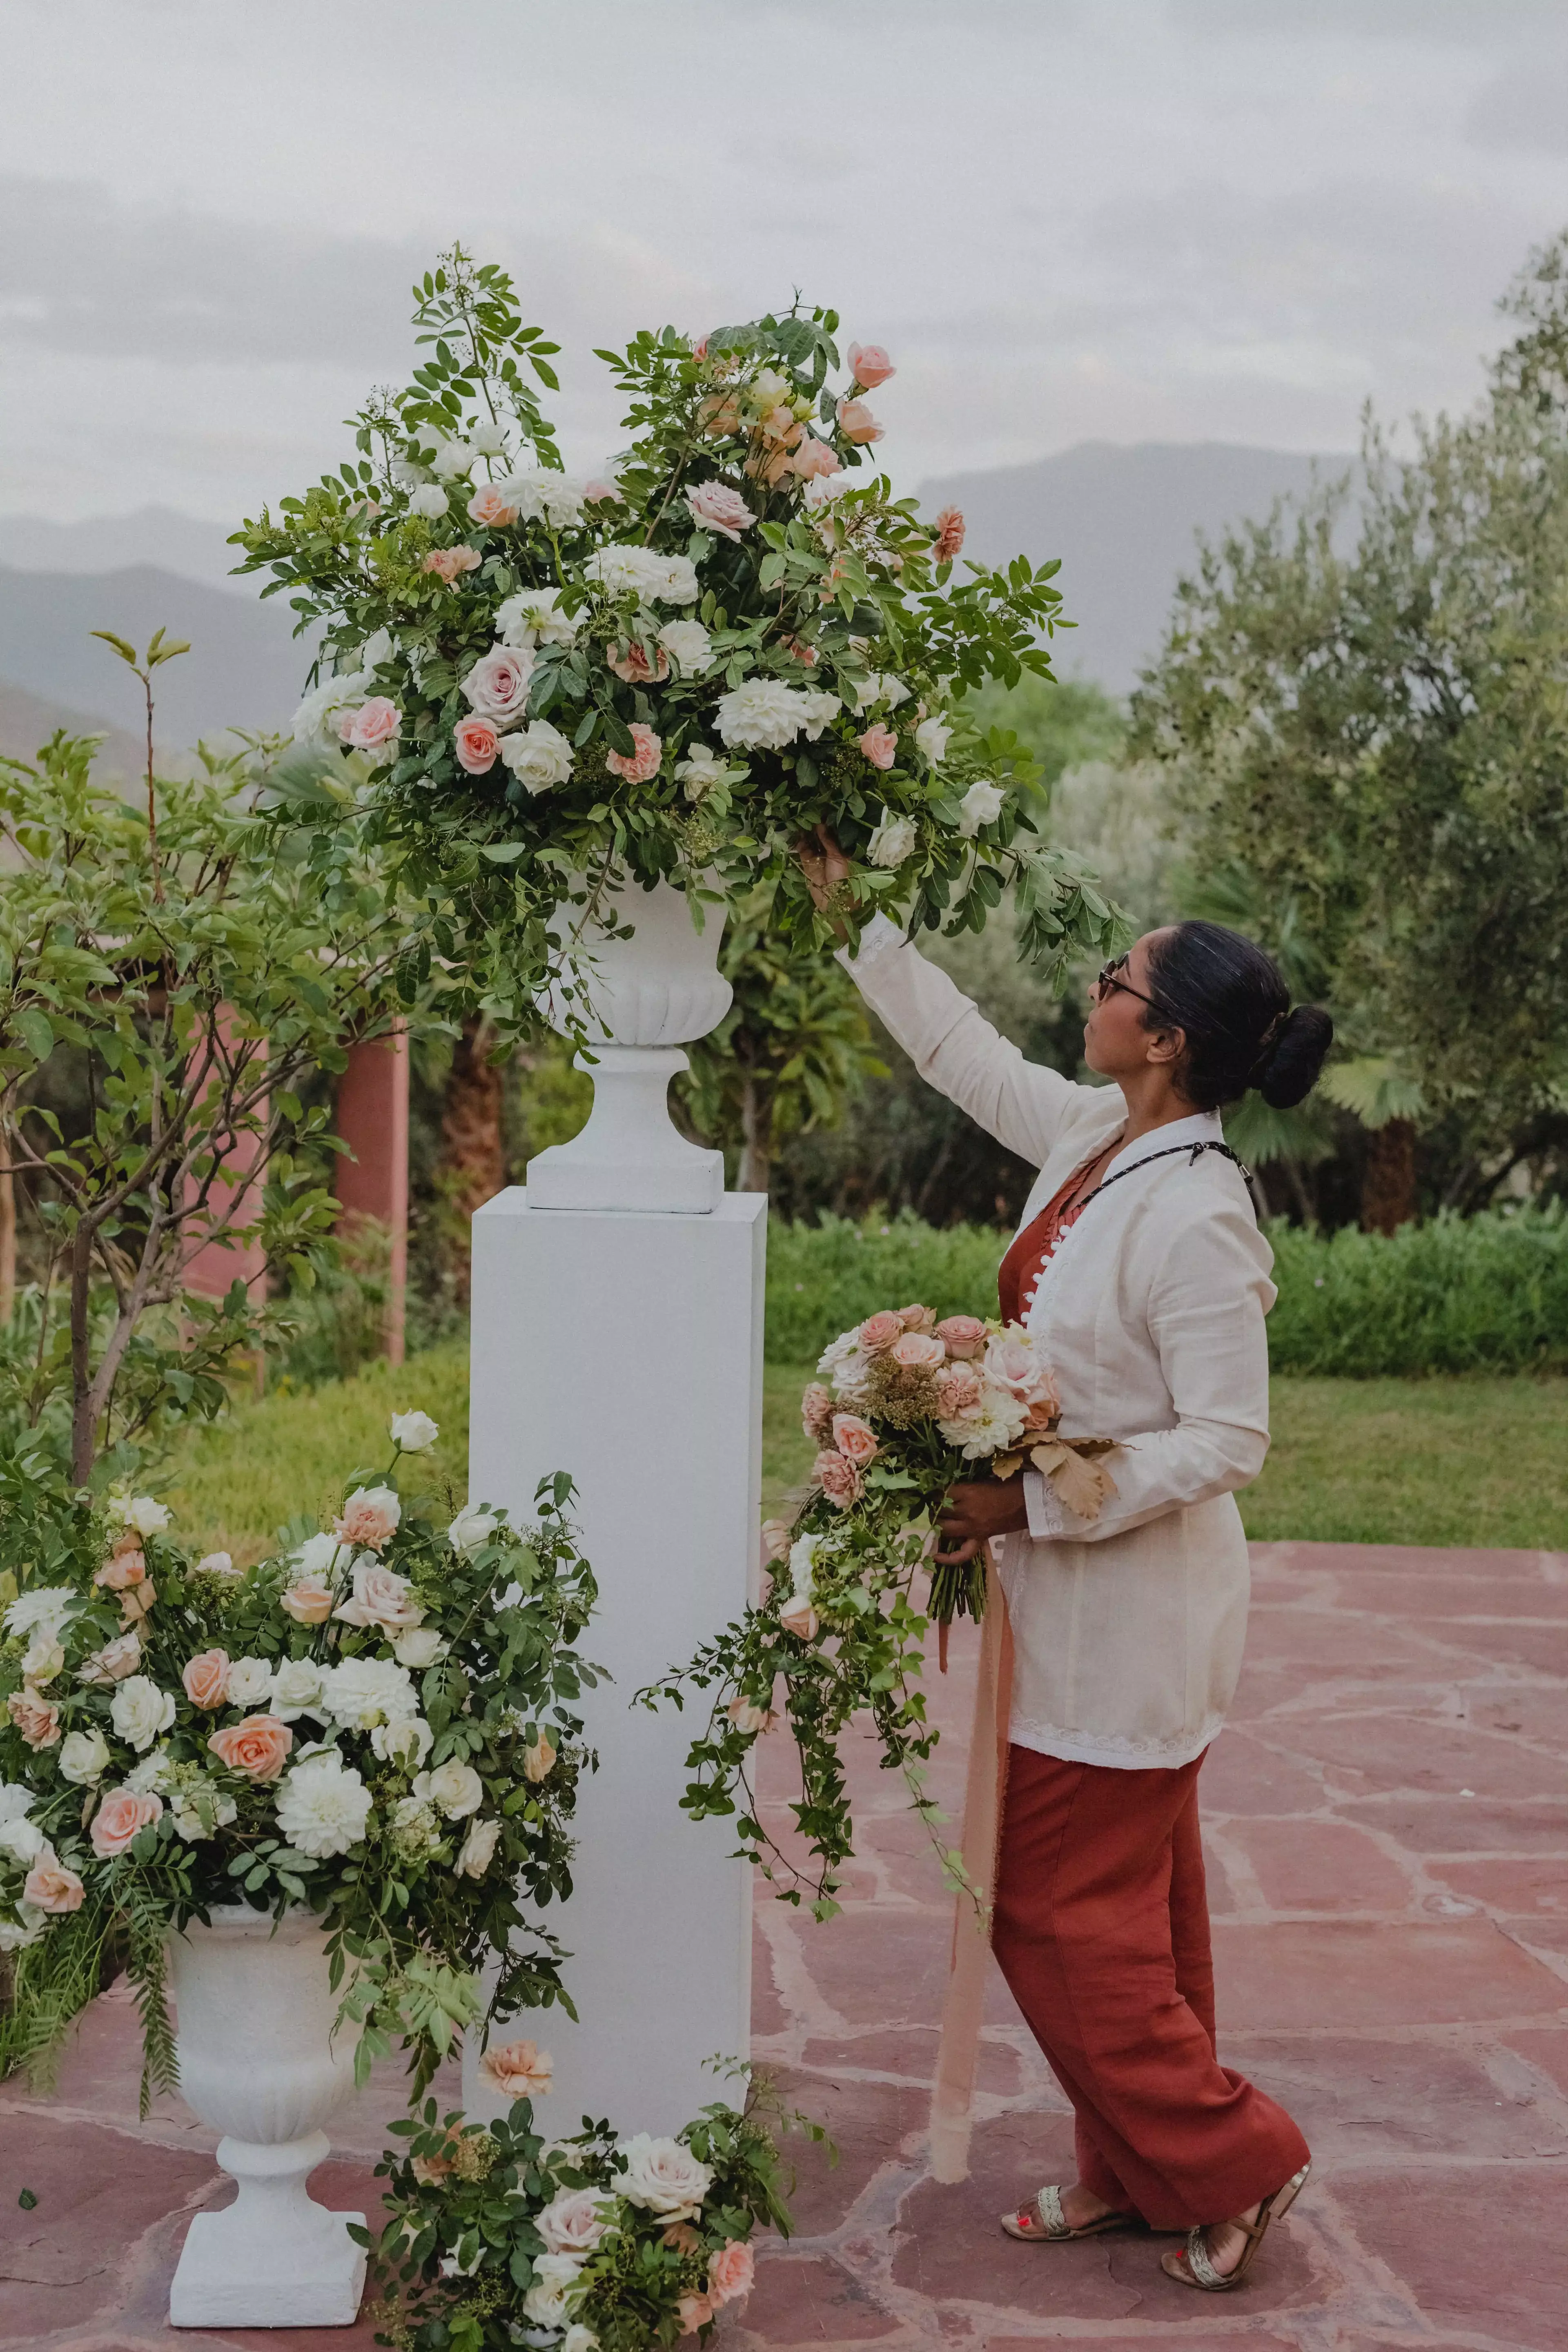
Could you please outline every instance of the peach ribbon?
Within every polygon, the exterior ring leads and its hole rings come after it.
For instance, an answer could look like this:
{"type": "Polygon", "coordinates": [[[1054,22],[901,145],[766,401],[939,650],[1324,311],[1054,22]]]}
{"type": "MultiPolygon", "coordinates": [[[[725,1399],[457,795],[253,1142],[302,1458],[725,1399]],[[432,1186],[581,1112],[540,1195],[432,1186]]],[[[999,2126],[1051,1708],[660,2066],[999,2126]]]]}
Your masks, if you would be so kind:
{"type": "Polygon", "coordinates": [[[1014,1650],[1005,1592],[988,1547],[986,1557],[986,1594],[967,1775],[961,1853],[966,1875],[984,1907],[978,1915],[970,1893],[957,1895],[949,1977],[943,2005],[930,2126],[931,2171],[939,2183],[957,2183],[967,2177],[973,2098],[990,1954],[992,1913],[1006,1773],[1014,1650]]]}

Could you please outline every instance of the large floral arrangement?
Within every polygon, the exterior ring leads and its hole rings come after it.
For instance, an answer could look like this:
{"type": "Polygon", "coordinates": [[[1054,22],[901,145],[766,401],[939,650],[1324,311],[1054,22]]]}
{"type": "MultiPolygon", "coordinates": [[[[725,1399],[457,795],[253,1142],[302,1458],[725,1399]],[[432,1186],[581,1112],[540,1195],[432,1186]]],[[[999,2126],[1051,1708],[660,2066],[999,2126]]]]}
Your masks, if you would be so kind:
{"type": "MultiPolygon", "coordinates": [[[[391,2216],[373,2251],[380,2339],[404,2352],[509,2352],[519,2343],[568,2352],[640,2352],[696,2333],[706,2340],[721,2310],[743,2301],[753,2281],[752,2230],[761,2224],[789,2233],[777,2147],[764,2119],[765,2099],[752,2095],[742,2111],[715,2104],[673,2138],[641,2135],[617,2139],[605,2124],[568,2139],[545,2140],[535,2127],[531,2096],[519,2097],[506,2118],[482,2129],[426,2104],[423,2116],[393,2125],[407,2145],[377,2168],[392,2181],[384,2200],[391,2216]]],[[[532,2091],[549,2088],[549,2061],[533,2055],[532,2091]]]]}
{"type": "Polygon", "coordinates": [[[399,1458],[434,1444],[437,1424],[418,1412],[393,1417],[391,1460],[354,1477],[330,1528],[298,1522],[280,1555],[238,1573],[224,1553],[191,1562],[172,1534],[167,1508],[146,1496],[74,1500],[68,1538],[6,1609],[0,1654],[0,1947],[13,1955],[17,2054],[44,2062],[108,1969],[123,1960],[134,1982],[145,2038],[144,2094],[176,2078],[164,1994],[166,1938],[215,1905],[242,1902],[276,1915],[300,1905],[320,1916],[363,2075],[396,2036],[408,2050],[416,2095],[458,2030],[486,2014],[479,1971],[495,1963],[492,2000],[505,2011],[563,2000],[556,1939],[519,1908],[569,1895],[570,1825],[583,1759],[575,1702],[593,1672],[574,1652],[595,1593],[565,1515],[573,1489],[564,1476],[541,1484],[536,1528],[513,1529],[501,1511],[468,1507],[443,1528],[396,1486],[399,1458]]]}
{"type": "Polygon", "coordinates": [[[768,879],[777,891],[776,919],[803,940],[827,940],[792,855],[797,840],[826,821],[854,861],[840,915],[891,907],[914,926],[977,927],[1013,878],[1026,952],[1059,965],[1070,947],[1104,952],[1113,919],[1085,874],[1034,830],[1045,805],[1032,760],[1009,730],[975,727],[962,696],[988,678],[1051,674],[1044,639],[1062,622],[1055,563],[952,572],[965,535],[956,510],[926,522],[865,459],[884,431],[865,399],[896,374],[885,350],[852,343],[841,359],[832,310],[794,309],[694,339],[668,328],[602,354],[626,398],[631,446],[596,478],[565,474],[531,378],[553,386],[552,345],[522,322],[510,279],[455,248],[414,292],[425,361],[405,390],[375,394],[355,419],[358,454],[313,488],[243,526],[241,571],[268,567],[301,619],[325,631],[317,680],[294,721],[295,749],[273,769],[274,807],[330,873],[368,835],[428,902],[434,952],[463,951],[496,1019],[521,1024],[562,963],[563,902],[595,912],[608,877],[673,878],[694,898],[768,879]]]}
{"type": "MultiPolygon", "coordinates": [[[[854,1825],[837,1744],[856,1715],[868,1710],[888,1768],[903,1774],[913,1805],[934,1832],[941,1817],[925,1793],[923,1766],[935,1745],[920,1680],[929,1620],[937,1621],[944,1666],[947,1630],[954,1616],[984,1611],[984,1563],[931,1561],[932,1532],[942,1500],[959,1480],[1017,1475],[1026,1462],[1049,1478],[1070,1509],[1092,1520],[1115,1485],[1101,1457],[1113,1449],[1110,1440],[1064,1437],[1052,1373],[1023,1327],[960,1314],[940,1321],[931,1308],[916,1304],[876,1313],[830,1344],[802,1399],[803,1433],[818,1447],[807,1492],[793,1522],[769,1521],[763,1530],[771,1565],[770,1593],[679,1670],[640,1695],[648,1705],[680,1699],[686,1685],[716,1690],[706,1727],[688,1752],[691,1777],[682,1804],[695,1817],[736,1814],[742,1846],[789,1901],[808,1895],[819,1917],[834,1912],[837,1871],[854,1851],[854,1825]],[[765,1829],[749,1772],[755,1740],[773,1725],[779,1688],[799,1756],[802,1799],[792,1810],[814,1861],[803,1871],[765,1829]],[[916,1606],[916,1577],[930,1570],[926,1609],[916,1606]]],[[[957,1876],[957,1857],[937,1843],[944,1865],[957,1876]]]]}

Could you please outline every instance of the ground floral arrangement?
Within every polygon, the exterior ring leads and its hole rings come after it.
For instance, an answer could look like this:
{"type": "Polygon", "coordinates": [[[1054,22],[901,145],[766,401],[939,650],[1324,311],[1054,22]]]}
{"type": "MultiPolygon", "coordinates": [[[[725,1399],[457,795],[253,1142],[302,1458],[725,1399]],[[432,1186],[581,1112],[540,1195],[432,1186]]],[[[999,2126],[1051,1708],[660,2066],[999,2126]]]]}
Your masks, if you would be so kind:
{"type": "MultiPolygon", "coordinates": [[[[521,2095],[505,2119],[485,2128],[465,2124],[459,2113],[437,2119],[436,2102],[392,2127],[406,2145],[377,2168],[392,2181],[384,2200],[391,2216],[377,2242],[354,2231],[371,2249],[378,2340],[409,2352],[509,2352],[519,2344],[578,2352],[638,2352],[695,2333],[706,2339],[721,2310],[742,2300],[753,2283],[752,2230],[762,2226],[790,2233],[779,2150],[766,2118],[783,2114],[764,2088],[752,2090],[743,2111],[715,2104],[674,2137],[616,2137],[605,2124],[589,2125],[578,2137],[546,2141],[534,2127],[532,2099],[550,2086],[550,2062],[527,2042],[485,2057],[491,2079],[505,2087],[509,2063],[521,2095]]],[[[820,2141],[824,2132],[797,2116],[787,2119],[820,2141]]]]}
{"type": "Polygon", "coordinates": [[[237,532],[242,571],[268,568],[305,625],[324,626],[323,659],[264,803],[326,878],[348,868],[362,846],[390,852],[430,914],[427,955],[464,956],[502,1032],[528,1026],[546,983],[573,985],[571,944],[618,876],[676,880],[696,904],[770,882],[776,924],[804,943],[829,942],[794,856],[797,841],[826,821],[854,862],[841,908],[853,929],[878,906],[919,925],[978,929],[1012,881],[1025,952],[1059,971],[1068,952],[1108,953],[1115,920],[1085,871],[1034,830],[1046,806],[1034,760],[1008,730],[979,730],[964,710],[963,689],[1051,671],[1043,642],[1062,621],[1055,563],[953,571],[965,531],[955,509],[925,522],[864,459],[884,431],[865,399],[897,373],[879,346],[837,348],[836,313],[801,307],[694,339],[667,328],[601,354],[626,399],[631,444],[597,479],[566,475],[532,380],[554,386],[553,345],[522,323],[510,279],[455,248],[414,292],[424,362],[405,390],[376,394],[356,418],[358,457],[237,532]]]}
{"type": "Polygon", "coordinates": [[[298,1523],[279,1556],[241,1572],[221,1553],[190,1563],[158,1502],[119,1493],[100,1503],[65,1488],[31,1574],[6,1610],[0,1654],[0,1948],[13,1956],[12,2062],[45,2065],[75,2017],[121,1963],[134,1985],[144,2036],[143,2100],[177,2079],[165,1995],[166,1940],[214,1905],[243,1902],[276,1916],[299,1905],[320,1916],[360,2079],[396,2039],[406,2047],[417,2097],[458,2032],[488,2014],[479,1972],[498,1968],[490,2004],[505,2011],[565,2000],[555,1938],[519,1908],[570,1895],[571,1822],[584,1756],[576,1703],[595,1675],[575,1651],[596,1596],[566,1515],[574,1492],[563,1475],[541,1483],[536,1527],[514,1529],[501,1512],[469,1507],[442,1528],[397,1491],[398,1460],[436,1442],[435,1422],[412,1412],[393,1417],[391,1460],[353,1478],[330,1528],[298,1523]]]}
{"type": "MultiPolygon", "coordinates": [[[[936,1744],[921,1685],[924,1642],[933,1619],[942,1643],[954,1615],[980,1616],[986,1601],[984,1561],[932,1562],[933,1527],[942,1499],[956,1483],[981,1475],[1011,1479],[1027,1465],[1045,1475],[1075,1515],[1092,1521],[1115,1486],[1103,1460],[1111,1440],[1063,1437],[1053,1376],[1023,1327],[960,1314],[942,1320],[920,1304],[876,1313],[829,1345],[802,1401],[804,1433],[818,1446],[808,1491],[793,1522],[769,1521],[763,1530],[772,1568],[770,1594],[683,1666],[639,1694],[646,1704],[683,1703],[686,1688],[716,1689],[706,1730],[690,1746],[684,1808],[695,1818],[736,1814],[742,1848],[789,1901],[809,1899],[819,1918],[836,1912],[837,1873],[854,1852],[854,1827],[838,1745],[856,1714],[869,1712],[887,1769],[900,1770],[933,1838],[942,1817],[925,1792],[923,1768],[936,1744]],[[815,1865],[804,1873],[762,1825],[750,1776],[751,1750],[774,1721],[782,1685],[782,1709],[798,1749],[802,1798],[792,1809],[815,1865]],[[930,1571],[926,1607],[915,1601],[916,1578],[930,1571]]],[[[961,1857],[937,1842],[948,1874],[963,1885],[961,1857]]]]}

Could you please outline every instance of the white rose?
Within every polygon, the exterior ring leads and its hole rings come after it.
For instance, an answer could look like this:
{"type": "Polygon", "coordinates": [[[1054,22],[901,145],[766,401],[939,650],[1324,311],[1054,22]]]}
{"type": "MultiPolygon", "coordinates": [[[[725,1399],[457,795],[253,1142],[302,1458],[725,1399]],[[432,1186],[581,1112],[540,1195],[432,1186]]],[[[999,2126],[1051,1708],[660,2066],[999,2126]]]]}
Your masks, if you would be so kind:
{"type": "Polygon", "coordinates": [[[566,782],[571,774],[573,748],[567,738],[546,720],[537,719],[500,740],[499,750],[502,762],[534,795],[566,782]]]}
{"type": "Polygon", "coordinates": [[[599,2339],[589,2328],[580,2324],[575,2324],[566,2329],[559,2352],[598,2352],[599,2339]]]}
{"type": "Polygon", "coordinates": [[[929,762],[935,766],[944,757],[952,730],[951,724],[934,717],[929,717],[915,729],[914,743],[929,762]]]}
{"type": "Polygon", "coordinates": [[[484,1875],[493,1858],[501,1826],[499,1818],[492,1818],[473,1822],[468,1832],[454,1865],[457,1874],[478,1880],[484,1875]]]}
{"type": "Polygon", "coordinates": [[[111,1722],[118,1735],[140,1751],[148,1749],[161,1734],[172,1727],[175,1719],[176,1705],[173,1695],[161,1690],[146,1675],[133,1675],[118,1685],[110,1706],[111,1722]]]}
{"type": "Polygon", "coordinates": [[[959,832],[963,837],[973,837],[981,827],[994,821],[1001,812],[1005,797],[1005,791],[995,783],[981,781],[971,785],[960,803],[959,832]]]}
{"type": "Polygon", "coordinates": [[[29,1818],[18,1817],[0,1824],[0,1850],[23,1867],[29,1867],[48,1843],[44,1833],[29,1818]]]}
{"type": "Polygon", "coordinates": [[[438,1424],[424,1412],[414,1411],[393,1415],[390,1423],[390,1434],[395,1444],[407,1454],[426,1450],[436,1443],[439,1435],[438,1424]]]}
{"type": "Polygon", "coordinates": [[[249,1655],[231,1664],[227,1679],[226,1696],[228,1706],[243,1708],[258,1706],[269,1698],[273,1688],[273,1670],[266,1660],[249,1655]]]}
{"type": "Polygon", "coordinates": [[[446,516],[449,509],[450,494],[447,488],[437,483],[423,483],[413,490],[407,502],[410,514],[430,520],[440,520],[446,516]]]}
{"type": "Polygon", "coordinates": [[[237,1814],[237,1801],[210,1783],[205,1783],[203,1792],[206,1801],[207,1821],[195,1801],[195,1792],[188,1789],[176,1790],[171,1803],[170,1815],[176,1832],[188,1843],[198,1842],[232,1824],[237,1814]]]}
{"type": "Polygon", "coordinates": [[[321,1860],[346,1853],[363,1838],[371,1809],[371,1795],[357,1771],[344,1765],[333,1751],[304,1760],[285,1776],[277,1802],[278,1825],[288,1842],[303,1853],[321,1860]]]}
{"type": "Polygon", "coordinates": [[[484,1787],[479,1776],[469,1764],[452,1758],[433,1771],[420,1772],[413,1782],[414,1794],[436,1805],[447,1820],[457,1821],[475,1811],[484,1799],[484,1787]]]}
{"type": "Polygon", "coordinates": [[[906,816],[895,816],[884,809],[882,818],[868,845],[868,855],[871,863],[884,868],[896,868],[906,861],[917,845],[918,833],[913,820],[906,816]]]}
{"type": "Polygon", "coordinates": [[[694,619],[667,623],[658,633],[657,640],[683,674],[699,676],[710,667],[713,659],[709,631],[694,619]]]}
{"type": "Polygon", "coordinates": [[[826,690],[809,689],[802,692],[802,701],[805,708],[804,730],[807,740],[813,741],[819,740],[825,729],[839,718],[842,711],[842,705],[837,696],[826,690]]]}
{"type": "Polygon", "coordinates": [[[406,457],[394,460],[389,467],[394,483],[406,490],[428,480],[428,469],[423,465],[406,457]]]}
{"type": "Polygon", "coordinates": [[[676,768],[676,776],[683,782],[686,799],[692,803],[700,803],[714,786],[731,781],[743,782],[749,771],[743,765],[732,766],[703,742],[694,742],[676,768]]]}
{"type": "Polygon", "coordinates": [[[561,610],[558,591],[546,588],[527,589],[501,604],[495,616],[499,641],[513,649],[530,650],[538,643],[554,643],[569,646],[575,642],[579,623],[561,610]]]}
{"type": "Polygon", "coordinates": [[[326,1668],[310,1658],[281,1661],[272,1677],[269,1712],[288,1724],[309,1713],[324,1721],[328,1718],[325,1699],[326,1668]]]}
{"type": "Polygon", "coordinates": [[[719,736],[728,748],[783,749],[794,740],[806,722],[817,698],[773,679],[754,677],[720,698],[714,719],[719,736]]]}
{"type": "Polygon", "coordinates": [[[34,1944],[46,1933],[49,1923],[49,1916],[35,1906],[23,1902],[17,1906],[18,1917],[16,1921],[0,1918],[0,1953],[11,1953],[34,1944]]]}
{"type": "Polygon", "coordinates": [[[402,1665],[421,1673],[447,1654],[449,1645],[435,1627],[420,1626],[395,1633],[391,1639],[391,1645],[395,1658],[402,1665]]]}
{"type": "Polygon", "coordinates": [[[453,1519],[447,1531],[448,1539],[455,1549],[466,1556],[474,1554],[491,1539],[501,1522],[498,1516],[480,1506],[470,1504],[453,1519]]]}
{"type": "Polygon", "coordinates": [[[793,399],[794,387],[790,381],[773,370],[762,370],[745,390],[744,396],[748,404],[765,414],[793,399]]]}
{"type": "Polygon", "coordinates": [[[360,648],[358,658],[361,682],[368,689],[375,673],[392,659],[395,648],[390,632],[384,628],[374,633],[360,648]]]}
{"type": "Polygon", "coordinates": [[[346,1728],[368,1730],[377,1724],[409,1719],[418,1714],[418,1702],[410,1674],[405,1666],[387,1660],[358,1656],[342,1660],[325,1671],[323,1696],[334,1722],[346,1728]]]}
{"type": "Polygon", "coordinates": [[[432,461],[432,470],[441,481],[453,481],[467,477],[470,472],[477,454],[471,445],[460,439],[441,441],[437,447],[432,461]]]}
{"type": "Polygon", "coordinates": [[[567,2298],[582,2270],[582,2259],[569,2254],[548,2252],[535,2258],[533,2264],[533,2282],[523,2300],[523,2315],[540,2327],[559,2326],[564,2317],[567,2298]]]}
{"type": "Polygon", "coordinates": [[[166,1793],[169,1787],[169,1759],[162,1749],[147,1756],[124,1777],[124,1785],[136,1793],[166,1793]]]}
{"type": "Polygon", "coordinates": [[[5,1613],[5,1628],[13,1637],[23,1638],[31,1633],[45,1632],[57,1638],[77,1606],[78,1596],[67,1587],[46,1586],[29,1589],[10,1603],[5,1613]]]}
{"type": "Polygon", "coordinates": [[[244,1576],[245,1570],[236,1569],[232,1557],[228,1552],[220,1550],[203,1556],[196,1563],[195,1572],[210,1574],[223,1579],[238,1579],[244,1576]]]}
{"type": "Polygon", "coordinates": [[[894,675],[872,672],[865,678],[856,683],[853,689],[858,711],[863,712],[879,703],[884,703],[892,709],[909,698],[910,688],[894,675]]]}
{"type": "Polygon", "coordinates": [[[324,1578],[331,1574],[343,1548],[332,1534],[322,1532],[311,1537],[289,1557],[290,1565],[311,1578],[324,1578]]]}
{"type": "Polygon", "coordinates": [[[814,1564],[816,1552],[823,1539],[820,1536],[807,1534],[797,1539],[792,1546],[788,1556],[794,1598],[810,1601],[814,1596],[814,1564]]]}
{"type": "Polygon", "coordinates": [[[371,1746],[378,1759],[405,1767],[422,1763],[433,1745],[434,1735],[428,1723],[421,1717],[398,1717],[374,1727],[371,1731],[371,1746]]]}
{"type": "Polygon", "coordinates": [[[651,593],[655,601],[681,604],[692,604],[698,601],[700,590],[695,567],[689,558],[679,555],[660,555],[654,558],[651,593]]]}
{"type": "Polygon", "coordinates": [[[63,1646],[51,1632],[41,1628],[35,1635],[22,1660],[22,1671],[25,1682],[32,1685],[46,1684],[60,1672],[66,1661],[63,1646]]]}
{"type": "Polygon", "coordinates": [[[486,420],[471,430],[468,437],[471,447],[482,455],[498,456],[504,454],[506,449],[506,439],[504,428],[499,422],[486,420]]]}
{"type": "Polygon", "coordinates": [[[36,1792],[24,1784],[18,1783],[0,1782],[0,1824],[26,1817],[36,1801],[36,1792]]]}
{"type": "Polygon", "coordinates": [[[86,1786],[95,1785],[110,1763],[110,1749],[100,1732],[95,1728],[89,1731],[75,1731],[67,1736],[60,1746],[58,1765],[62,1777],[74,1785],[86,1786]]]}
{"type": "Polygon", "coordinates": [[[168,1508],[149,1496],[132,1496],[118,1494],[110,1496],[110,1518],[112,1525],[129,1528],[143,1537],[158,1534],[168,1528],[172,1516],[168,1508]]]}
{"type": "Polygon", "coordinates": [[[628,2201],[670,2221],[695,2218],[713,2178],[710,2168],[701,2164],[686,2146],[674,2138],[638,2134],[624,2142],[619,2149],[625,2171],[615,2184],[628,2201]]]}

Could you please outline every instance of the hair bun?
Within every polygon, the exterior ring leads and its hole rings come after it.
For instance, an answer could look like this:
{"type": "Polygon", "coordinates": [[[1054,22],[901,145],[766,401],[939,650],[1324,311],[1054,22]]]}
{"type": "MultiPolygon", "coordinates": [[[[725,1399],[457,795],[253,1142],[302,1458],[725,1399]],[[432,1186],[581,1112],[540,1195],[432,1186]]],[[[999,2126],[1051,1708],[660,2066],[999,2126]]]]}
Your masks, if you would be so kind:
{"type": "Polygon", "coordinates": [[[1326,1011],[1316,1005],[1298,1006],[1288,1014],[1257,1067],[1251,1081],[1270,1106],[1283,1110],[1300,1103],[1315,1084],[1334,1035],[1333,1023],[1326,1011]]]}

